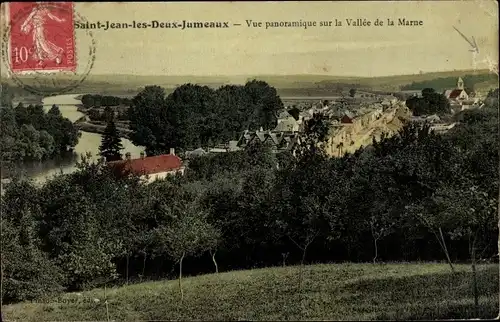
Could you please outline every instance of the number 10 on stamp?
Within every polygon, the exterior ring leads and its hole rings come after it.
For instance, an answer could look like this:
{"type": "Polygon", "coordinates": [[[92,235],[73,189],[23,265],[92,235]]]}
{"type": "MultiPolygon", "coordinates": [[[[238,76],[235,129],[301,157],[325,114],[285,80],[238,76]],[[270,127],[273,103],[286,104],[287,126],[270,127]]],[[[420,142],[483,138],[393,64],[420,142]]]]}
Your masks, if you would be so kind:
{"type": "Polygon", "coordinates": [[[8,4],[8,12],[10,26],[9,41],[10,68],[12,72],[61,71],[76,71],[74,31],[74,24],[73,3],[69,2],[50,3],[38,2],[13,2],[8,4]]]}

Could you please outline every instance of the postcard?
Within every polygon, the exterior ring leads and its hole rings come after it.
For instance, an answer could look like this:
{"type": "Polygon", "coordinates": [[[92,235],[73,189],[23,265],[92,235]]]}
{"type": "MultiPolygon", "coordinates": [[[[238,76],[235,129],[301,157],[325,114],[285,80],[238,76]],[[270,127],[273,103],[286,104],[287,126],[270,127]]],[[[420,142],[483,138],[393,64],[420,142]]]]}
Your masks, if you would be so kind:
{"type": "Polygon", "coordinates": [[[491,0],[438,1],[128,2],[7,2],[1,4],[1,71],[0,120],[2,239],[2,319],[6,321],[76,320],[420,320],[495,318],[499,312],[499,161],[498,78],[499,43],[498,2],[491,0]]]}

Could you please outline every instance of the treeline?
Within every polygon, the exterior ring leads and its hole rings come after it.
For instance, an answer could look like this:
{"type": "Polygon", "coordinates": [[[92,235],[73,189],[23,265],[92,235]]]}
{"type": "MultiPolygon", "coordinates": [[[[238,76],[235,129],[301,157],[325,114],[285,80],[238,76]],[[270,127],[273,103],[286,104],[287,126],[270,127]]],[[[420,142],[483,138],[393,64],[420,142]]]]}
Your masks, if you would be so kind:
{"type": "Polygon", "coordinates": [[[12,106],[12,101],[17,97],[30,98],[28,99],[34,100],[41,97],[38,95],[34,94],[19,86],[13,85],[5,82],[1,82],[0,85],[1,89],[0,94],[0,106],[5,107],[12,106]]]}
{"type": "Polygon", "coordinates": [[[110,96],[95,94],[84,94],[81,99],[82,103],[85,108],[95,108],[121,105],[130,106],[131,104],[131,98],[124,98],[120,97],[110,96]]]}
{"type": "Polygon", "coordinates": [[[115,110],[109,106],[106,106],[102,112],[96,109],[91,109],[88,113],[89,118],[91,121],[108,122],[112,119],[120,121],[127,121],[128,119],[128,114],[126,110],[121,109],[115,112],[115,110]]]}
{"type": "Polygon", "coordinates": [[[265,146],[252,145],[243,151],[198,157],[190,162],[185,176],[160,180],[146,186],[136,177],[116,177],[108,167],[83,160],[77,173],[55,177],[39,188],[27,181],[13,181],[2,198],[3,292],[4,301],[15,301],[35,298],[51,292],[89,288],[105,284],[172,276],[180,263],[185,275],[246,268],[314,262],[447,260],[452,267],[456,262],[495,260],[497,238],[498,146],[496,106],[459,114],[460,126],[441,136],[432,133],[427,125],[408,124],[396,135],[340,158],[327,158],[320,145],[328,128],[326,119],[318,115],[307,123],[304,139],[296,149],[296,156],[271,153],[265,146]]]}
{"type": "Polygon", "coordinates": [[[230,140],[237,140],[244,129],[255,130],[260,128],[271,129],[277,125],[277,111],[284,107],[276,91],[265,82],[253,80],[243,86],[229,85],[223,86],[215,90],[205,86],[186,84],[176,88],[174,92],[166,96],[163,88],[156,86],[148,86],[133,99],[129,112],[130,127],[133,132],[131,138],[135,145],[145,146],[147,154],[151,155],[168,152],[171,147],[181,150],[194,149],[203,146],[226,143],[230,140]]]}
{"type": "MultiPolygon", "coordinates": [[[[413,82],[407,85],[401,86],[401,90],[418,90],[426,88],[433,88],[437,90],[442,91],[446,89],[452,89],[456,88],[457,84],[457,77],[441,77],[435,79],[417,82],[413,82]]],[[[498,77],[491,73],[483,73],[485,74],[473,75],[465,75],[461,78],[464,82],[464,87],[468,93],[474,90],[474,85],[478,83],[494,80],[496,81],[498,77]]]]}
{"type": "Polygon", "coordinates": [[[2,153],[1,157],[5,162],[28,161],[39,161],[45,159],[51,158],[76,146],[78,142],[80,135],[78,130],[69,119],[63,117],[55,104],[46,114],[42,105],[30,105],[27,107],[20,103],[17,107],[5,106],[0,109],[0,124],[1,128],[0,137],[0,146],[2,153]]]}
{"type": "Polygon", "coordinates": [[[426,88],[422,90],[422,97],[412,96],[406,100],[406,106],[411,110],[413,115],[417,116],[424,115],[438,114],[439,115],[448,114],[451,112],[451,108],[450,104],[448,100],[443,94],[435,92],[434,88],[426,88]]]}

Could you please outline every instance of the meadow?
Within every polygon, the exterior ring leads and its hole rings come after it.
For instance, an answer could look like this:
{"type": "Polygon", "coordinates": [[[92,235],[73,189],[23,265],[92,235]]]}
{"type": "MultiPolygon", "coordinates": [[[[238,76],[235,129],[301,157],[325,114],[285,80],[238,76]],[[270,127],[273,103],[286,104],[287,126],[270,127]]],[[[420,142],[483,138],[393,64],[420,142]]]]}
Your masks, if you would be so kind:
{"type": "MultiPolygon", "coordinates": [[[[8,321],[133,320],[332,320],[365,320],[438,319],[465,319],[475,317],[470,265],[456,265],[456,272],[452,273],[448,265],[439,263],[414,263],[358,264],[343,263],[339,264],[320,264],[305,266],[302,271],[302,282],[299,290],[301,266],[280,267],[235,271],[191,277],[183,279],[183,300],[181,301],[178,280],[154,281],[106,289],[101,288],[79,293],[68,293],[56,298],[4,306],[4,319],[8,321]]],[[[479,317],[487,319],[496,318],[498,310],[498,264],[478,265],[479,317]]]]}

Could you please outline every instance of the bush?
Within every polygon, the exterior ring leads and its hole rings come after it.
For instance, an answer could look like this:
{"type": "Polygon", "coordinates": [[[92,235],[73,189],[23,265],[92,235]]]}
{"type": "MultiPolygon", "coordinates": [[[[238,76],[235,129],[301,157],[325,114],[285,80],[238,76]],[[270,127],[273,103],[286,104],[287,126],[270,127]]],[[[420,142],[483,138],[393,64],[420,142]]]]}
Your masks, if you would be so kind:
{"type": "Polygon", "coordinates": [[[3,264],[2,295],[2,300],[6,302],[13,302],[38,299],[45,296],[49,296],[63,290],[62,284],[63,280],[63,276],[60,269],[51,261],[45,253],[35,247],[23,247],[20,243],[19,239],[20,231],[7,220],[2,219],[2,260],[3,264]]]}

